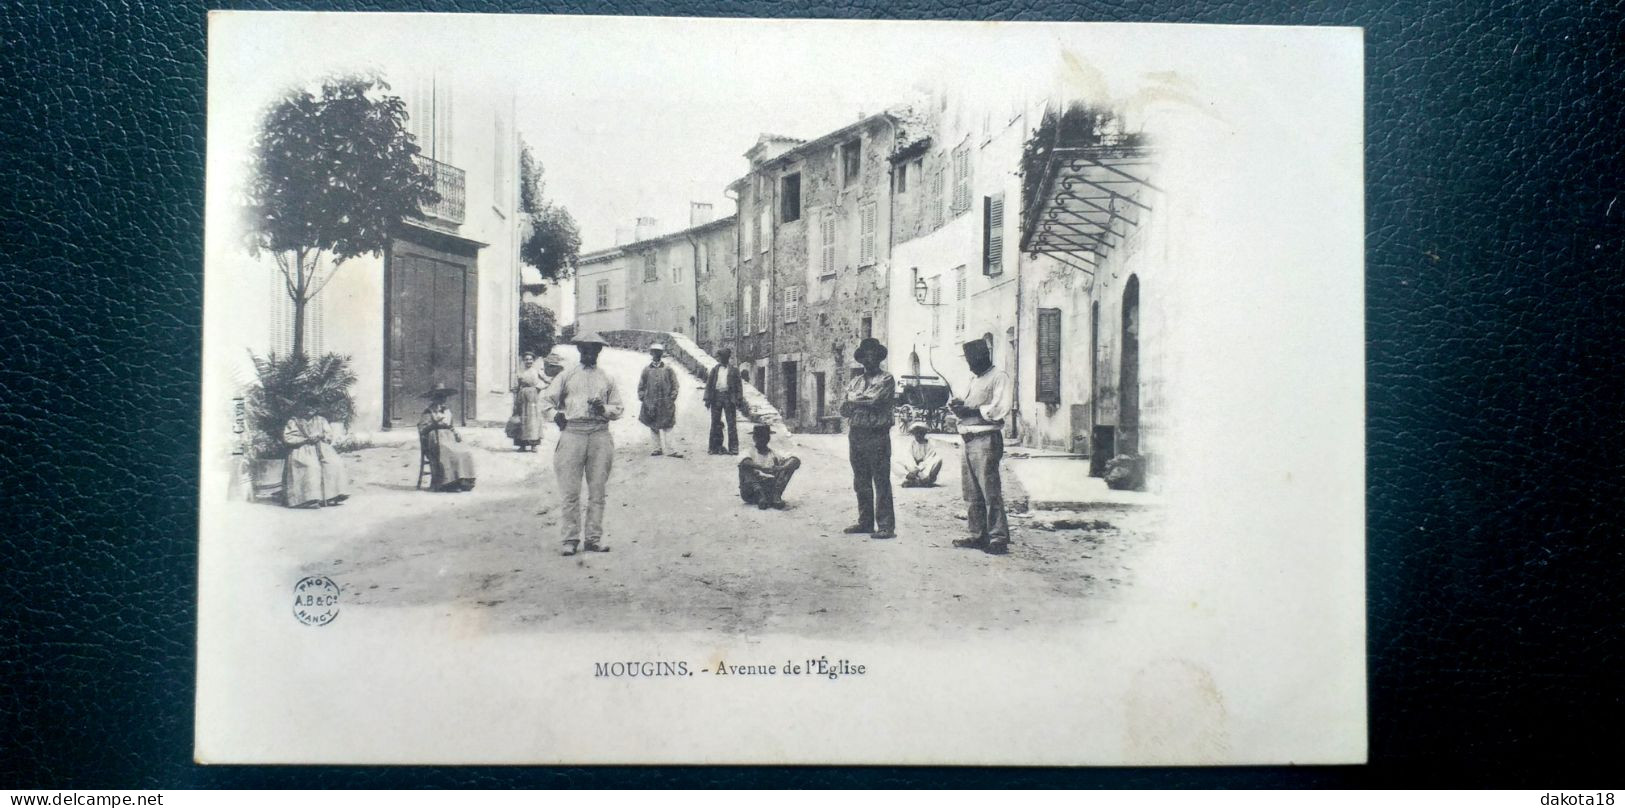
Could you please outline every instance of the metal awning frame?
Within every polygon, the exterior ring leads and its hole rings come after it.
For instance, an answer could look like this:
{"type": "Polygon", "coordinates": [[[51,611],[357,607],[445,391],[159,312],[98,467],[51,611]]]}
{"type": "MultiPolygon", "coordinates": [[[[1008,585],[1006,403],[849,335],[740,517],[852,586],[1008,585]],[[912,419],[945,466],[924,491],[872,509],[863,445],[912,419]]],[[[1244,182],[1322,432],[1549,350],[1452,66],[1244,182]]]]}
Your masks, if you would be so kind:
{"type": "Polygon", "coordinates": [[[1103,146],[1054,149],[1044,171],[1040,194],[1026,214],[1022,248],[1026,253],[1046,255],[1075,270],[1093,275],[1093,269],[1085,269],[1079,262],[1097,269],[1100,255],[1118,246],[1132,228],[1138,227],[1140,217],[1125,215],[1134,207],[1148,212],[1152,208],[1138,197],[1140,188],[1161,191],[1153,183],[1124,169],[1153,165],[1144,149],[1103,146]]]}

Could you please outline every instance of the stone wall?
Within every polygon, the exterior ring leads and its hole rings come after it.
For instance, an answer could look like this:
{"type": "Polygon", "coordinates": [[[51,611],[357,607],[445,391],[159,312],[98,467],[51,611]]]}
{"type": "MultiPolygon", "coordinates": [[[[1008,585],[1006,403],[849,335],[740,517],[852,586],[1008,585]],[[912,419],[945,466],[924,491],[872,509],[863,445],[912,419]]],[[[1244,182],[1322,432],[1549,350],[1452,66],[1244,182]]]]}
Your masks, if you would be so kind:
{"type": "MultiPolygon", "coordinates": [[[[646,353],[652,343],[659,342],[665,345],[665,357],[703,381],[718,361],[701,348],[687,335],[649,330],[622,329],[599,332],[610,347],[646,353]]],[[[746,382],[743,386],[745,397],[745,413],[753,423],[764,423],[772,425],[776,435],[787,435],[790,431],[777,409],[754,385],[746,382]]]]}

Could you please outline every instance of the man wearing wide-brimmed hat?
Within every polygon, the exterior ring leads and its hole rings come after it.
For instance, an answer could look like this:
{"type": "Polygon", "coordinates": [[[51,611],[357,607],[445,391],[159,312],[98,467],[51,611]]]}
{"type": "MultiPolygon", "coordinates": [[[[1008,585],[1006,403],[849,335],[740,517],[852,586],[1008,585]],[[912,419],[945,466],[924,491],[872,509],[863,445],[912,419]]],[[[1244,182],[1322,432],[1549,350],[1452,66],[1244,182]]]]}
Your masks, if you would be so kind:
{"type": "Polygon", "coordinates": [[[872,337],[862,340],[853,355],[864,371],[848,382],[840,413],[848,419],[849,454],[858,506],[858,521],[843,532],[850,534],[869,533],[875,539],[895,538],[895,520],[890,479],[891,439],[890,431],[894,418],[896,382],[893,376],[879,367],[887,355],[887,348],[872,337]]]}
{"type": "Polygon", "coordinates": [[[575,340],[581,363],[562,372],[543,396],[544,408],[562,431],[553,462],[563,502],[562,525],[563,555],[574,555],[579,550],[601,552],[610,549],[601,541],[608,480],[612,466],[614,446],[608,428],[609,422],[622,416],[624,407],[618,387],[610,376],[596,365],[605,341],[593,331],[577,335],[575,340]],[[583,522],[580,504],[580,490],[584,478],[588,489],[588,504],[583,522]]]}
{"type": "Polygon", "coordinates": [[[678,386],[677,376],[671,365],[663,361],[665,346],[659,341],[650,346],[651,363],[643,369],[639,382],[638,395],[640,406],[639,421],[651,430],[654,447],[652,456],[668,455],[675,458],[682,458],[683,454],[673,433],[678,386]]]}
{"type": "Polygon", "coordinates": [[[988,343],[980,339],[963,343],[964,354],[973,375],[964,398],[951,400],[948,405],[958,419],[958,430],[963,442],[962,487],[967,506],[969,537],[952,542],[956,547],[983,550],[991,554],[1002,555],[1008,552],[1010,533],[1003,501],[1000,465],[1003,454],[1002,428],[1010,407],[1007,376],[993,366],[988,343]]]}

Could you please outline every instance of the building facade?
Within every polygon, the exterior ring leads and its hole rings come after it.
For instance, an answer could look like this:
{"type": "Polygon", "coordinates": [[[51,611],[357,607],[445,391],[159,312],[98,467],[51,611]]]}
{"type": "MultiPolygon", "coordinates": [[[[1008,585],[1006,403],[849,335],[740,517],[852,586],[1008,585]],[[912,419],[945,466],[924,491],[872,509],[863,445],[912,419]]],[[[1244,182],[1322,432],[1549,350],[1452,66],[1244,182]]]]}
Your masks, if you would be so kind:
{"type": "Polygon", "coordinates": [[[574,280],[575,304],[575,322],[582,331],[617,330],[627,328],[627,301],[628,297],[627,268],[630,256],[618,247],[586,253],[579,257],[574,280]]]}
{"type": "Polygon", "coordinates": [[[981,105],[941,91],[918,110],[910,130],[913,140],[894,156],[892,312],[889,334],[894,368],[902,383],[948,384],[962,394],[971,375],[963,359],[962,343],[979,338],[989,343],[994,364],[1016,381],[1019,375],[1018,332],[1020,158],[1028,133],[1026,112],[1020,104],[981,105]]]}
{"type": "Polygon", "coordinates": [[[699,290],[702,283],[728,282],[725,289],[732,289],[735,227],[732,216],[719,220],[702,222],[682,231],[652,237],[580,257],[576,278],[576,320],[583,329],[597,330],[641,329],[681,333],[698,338],[701,330],[720,334],[720,323],[713,323],[715,306],[702,307],[699,290]]]}
{"type": "Polygon", "coordinates": [[[865,336],[886,337],[891,245],[890,158],[896,148],[900,123],[896,113],[879,113],[807,142],[765,134],[747,154],[751,171],[729,187],[737,200],[739,280],[735,307],[739,324],[732,344],[744,370],[795,430],[839,430],[838,406],[846,378],[855,364],[850,353],[865,336]]]}
{"type": "MultiPolygon", "coordinates": [[[[441,201],[399,225],[382,255],[356,257],[344,263],[306,308],[306,354],[334,353],[347,356],[357,380],[352,389],[356,415],[351,428],[361,431],[414,426],[423,406],[422,391],[441,383],[460,391],[453,403],[461,422],[505,418],[515,360],[519,290],[517,210],[517,138],[513,128],[515,99],[511,90],[487,84],[460,86],[427,76],[391,77],[408,110],[407,128],[421,149],[420,166],[432,176],[441,201]]],[[[235,302],[220,309],[239,313],[246,354],[287,354],[293,342],[293,306],[283,290],[281,275],[271,255],[254,259],[235,251],[221,251],[210,259],[241,266],[252,281],[229,290],[235,302]]],[[[233,367],[231,378],[244,379],[241,368],[233,367]]]]}

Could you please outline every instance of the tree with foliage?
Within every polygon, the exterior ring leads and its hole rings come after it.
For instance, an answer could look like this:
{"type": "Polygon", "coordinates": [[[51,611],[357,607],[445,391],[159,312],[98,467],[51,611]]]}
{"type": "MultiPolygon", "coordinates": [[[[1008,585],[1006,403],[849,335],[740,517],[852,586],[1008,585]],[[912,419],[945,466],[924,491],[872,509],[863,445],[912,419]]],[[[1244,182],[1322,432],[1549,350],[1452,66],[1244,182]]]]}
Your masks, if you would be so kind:
{"type": "Polygon", "coordinates": [[[573,275],[581,244],[577,224],[567,209],[546,200],[544,193],[543,169],[537,162],[528,146],[522,143],[520,149],[520,210],[528,219],[528,232],[520,247],[520,259],[538,270],[545,282],[556,282],[573,275]]]}
{"type": "Polygon", "coordinates": [[[292,360],[303,360],[306,308],[349,259],[365,254],[380,255],[403,218],[439,201],[431,175],[414,162],[420,150],[404,126],[408,116],[403,99],[388,93],[389,85],[375,75],[328,78],[315,93],[302,87],[290,91],[268,109],[252,147],[253,171],[246,192],[247,239],[250,253],[270,252],[275,258],[294,310],[292,360]]]}
{"type": "Polygon", "coordinates": [[[529,352],[541,358],[551,351],[556,341],[556,316],[552,309],[533,302],[521,303],[519,326],[519,345],[521,352],[529,352]]]}

